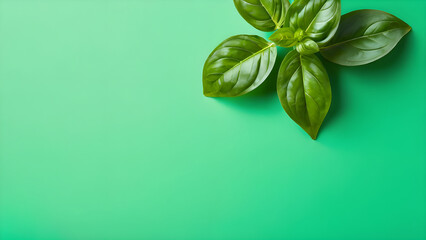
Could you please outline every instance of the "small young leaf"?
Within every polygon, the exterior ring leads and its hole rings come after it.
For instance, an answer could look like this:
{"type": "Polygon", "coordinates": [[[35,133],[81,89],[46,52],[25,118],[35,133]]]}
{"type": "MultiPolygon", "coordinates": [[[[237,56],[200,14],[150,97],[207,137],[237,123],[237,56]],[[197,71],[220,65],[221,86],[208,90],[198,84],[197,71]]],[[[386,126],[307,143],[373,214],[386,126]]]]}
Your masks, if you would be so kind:
{"type": "Polygon", "coordinates": [[[231,97],[243,95],[257,88],[260,84],[264,82],[272,70],[274,66],[277,54],[277,49],[274,43],[270,43],[258,36],[250,35],[238,35],[227,39],[218,46],[209,56],[204,66],[203,75],[203,87],[204,95],[210,97],[231,97]]]}
{"type": "Polygon", "coordinates": [[[295,37],[294,35],[295,35],[294,31],[290,28],[283,28],[279,29],[270,36],[269,39],[270,40],[274,42],[279,46],[287,48],[292,47],[296,45],[298,41],[295,37]]]}
{"type": "Polygon", "coordinates": [[[328,60],[337,64],[348,66],[355,66],[367,64],[377,60],[388,54],[407,33],[411,30],[410,26],[398,18],[386,12],[375,10],[359,10],[343,15],[337,33],[328,46],[321,49],[321,54],[328,60]]]}
{"type": "Polygon", "coordinates": [[[318,43],[316,43],[310,39],[304,39],[303,41],[298,44],[297,43],[296,49],[300,54],[307,55],[313,54],[319,52],[319,48],[317,44],[318,43]]]}
{"type": "Polygon", "coordinates": [[[290,5],[289,0],[234,0],[234,3],[237,9],[240,14],[247,22],[260,31],[269,32],[273,31],[279,28],[283,25],[285,18],[286,13],[290,5]]]}
{"type": "Polygon", "coordinates": [[[305,34],[303,30],[299,28],[299,29],[296,30],[294,34],[294,38],[298,40],[298,41],[302,41],[305,37],[305,34]]]}
{"type": "Polygon", "coordinates": [[[296,30],[299,28],[305,32],[305,36],[316,42],[320,47],[325,45],[334,35],[338,27],[341,15],[341,5],[340,0],[295,0],[291,5],[286,15],[284,27],[290,27],[296,30]]]}
{"type": "Polygon", "coordinates": [[[280,101],[284,109],[290,117],[310,135],[312,139],[316,139],[320,127],[330,107],[332,95],[328,75],[320,60],[314,55],[300,55],[295,49],[287,54],[280,67],[277,84],[277,90],[280,101]]]}

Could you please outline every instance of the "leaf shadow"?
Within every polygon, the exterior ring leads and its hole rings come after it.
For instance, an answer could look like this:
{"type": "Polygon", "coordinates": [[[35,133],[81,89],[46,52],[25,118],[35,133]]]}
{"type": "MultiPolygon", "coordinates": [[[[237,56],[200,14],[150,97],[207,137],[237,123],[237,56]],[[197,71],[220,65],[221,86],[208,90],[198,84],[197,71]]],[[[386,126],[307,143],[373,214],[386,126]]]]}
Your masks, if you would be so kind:
{"type": "Polygon", "coordinates": [[[322,129],[326,128],[342,115],[342,113],[345,108],[345,102],[348,101],[342,91],[342,79],[340,79],[340,71],[348,71],[348,74],[359,76],[361,81],[366,80],[370,81],[378,79],[390,79],[385,77],[381,78],[374,77],[386,71],[387,74],[392,74],[392,71],[398,71],[398,66],[407,61],[409,57],[409,46],[413,45],[413,33],[408,33],[395,47],[392,51],[382,58],[376,61],[366,65],[351,67],[341,66],[328,61],[321,56],[325,67],[329,75],[332,92],[332,101],[330,109],[323,123],[322,129]]]}
{"type": "Polygon", "coordinates": [[[344,99],[342,95],[341,86],[341,81],[340,76],[341,66],[330,62],[326,60],[321,56],[321,59],[326,69],[329,76],[332,94],[332,99],[330,108],[328,113],[324,121],[321,129],[324,129],[336,119],[337,119],[341,112],[344,108],[344,99]]]}
{"type": "MultiPolygon", "coordinates": [[[[410,54],[409,47],[414,45],[414,38],[412,35],[416,33],[411,32],[405,36],[395,47],[392,51],[382,58],[374,62],[369,64],[356,67],[344,67],[350,70],[351,75],[352,74],[361,76],[362,80],[364,77],[370,81],[374,79],[367,76],[372,76],[378,74],[385,73],[390,74],[394,71],[398,71],[399,67],[404,63],[408,62],[409,54],[410,54]]],[[[386,78],[374,78],[375,79],[388,79],[386,78]]]]}

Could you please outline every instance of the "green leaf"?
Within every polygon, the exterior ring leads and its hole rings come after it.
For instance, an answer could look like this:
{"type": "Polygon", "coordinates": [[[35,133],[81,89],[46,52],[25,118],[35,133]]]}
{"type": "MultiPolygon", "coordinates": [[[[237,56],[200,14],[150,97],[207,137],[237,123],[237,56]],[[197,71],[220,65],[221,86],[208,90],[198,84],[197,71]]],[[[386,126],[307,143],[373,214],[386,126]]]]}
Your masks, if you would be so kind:
{"type": "Polygon", "coordinates": [[[274,43],[270,43],[258,36],[250,35],[238,35],[230,38],[221,43],[209,56],[204,66],[203,75],[203,87],[204,95],[210,97],[231,97],[243,95],[257,88],[260,84],[264,82],[272,70],[274,66],[277,54],[277,49],[274,43]]]}
{"type": "Polygon", "coordinates": [[[299,43],[296,47],[296,50],[301,54],[308,55],[313,54],[319,52],[319,48],[317,44],[313,40],[309,39],[304,39],[303,41],[299,43]]]}
{"type": "Polygon", "coordinates": [[[310,135],[312,139],[316,139],[320,127],[330,107],[332,95],[328,75],[320,60],[314,55],[301,55],[294,50],[287,54],[280,67],[277,84],[277,90],[280,101],[284,109],[290,117],[310,135]]]}
{"type": "Polygon", "coordinates": [[[274,42],[279,46],[287,48],[295,46],[298,42],[298,39],[295,38],[295,34],[293,30],[290,28],[282,28],[280,29],[279,29],[270,36],[269,39],[270,40],[274,42]]]}
{"type": "Polygon", "coordinates": [[[329,44],[329,45],[321,49],[321,54],[328,60],[335,63],[346,66],[356,66],[370,63],[381,58],[390,52],[397,44],[411,29],[411,27],[398,18],[386,12],[375,10],[359,10],[343,15],[341,23],[335,36],[329,44]]]}
{"type": "Polygon", "coordinates": [[[286,13],[290,5],[289,0],[234,0],[234,3],[238,11],[243,18],[250,24],[257,29],[262,31],[269,32],[273,31],[279,28],[283,25],[285,18],[286,13]]]}
{"type": "Polygon", "coordinates": [[[305,32],[305,36],[316,42],[320,47],[325,45],[334,35],[338,27],[341,15],[341,7],[340,0],[295,0],[290,7],[286,15],[284,27],[290,27],[295,30],[300,29],[305,32]]]}

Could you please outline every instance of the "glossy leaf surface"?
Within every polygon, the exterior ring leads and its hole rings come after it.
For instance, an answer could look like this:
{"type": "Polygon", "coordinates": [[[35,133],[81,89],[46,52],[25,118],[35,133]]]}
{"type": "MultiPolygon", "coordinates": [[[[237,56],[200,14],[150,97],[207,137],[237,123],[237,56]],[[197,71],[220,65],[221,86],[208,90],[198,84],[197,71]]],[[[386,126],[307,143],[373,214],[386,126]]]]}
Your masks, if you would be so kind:
{"type": "Polygon", "coordinates": [[[210,97],[230,97],[242,95],[251,91],[258,87],[268,76],[272,70],[277,56],[277,50],[274,43],[270,43],[258,36],[250,35],[238,35],[230,38],[221,43],[209,56],[204,66],[203,75],[203,87],[204,95],[210,97]]]}
{"type": "Polygon", "coordinates": [[[272,34],[269,38],[269,40],[273,41],[275,43],[279,46],[287,48],[295,46],[298,42],[298,38],[297,40],[294,35],[295,35],[294,31],[290,28],[286,27],[288,28],[283,28],[279,29],[272,34]]]}
{"type": "Polygon", "coordinates": [[[298,44],[297,43],[296,50],[301,54],[308,55],[313,54],[319,52],[319,48],[317,44],[313,40],[309,39],[304,39],[303,41],[298,44]]]}
{"type": "Polygon", "coordinates": [[[316,42],[320,47],[325,45],[334,35],[338,27],[341,15],[341,7],[340,0],[295,0],[290,7],[286,15],[286,18],[284,26],[293,28],[295,31],[298,29],[304,30],[305,36],[316,42]]]}
{"type": "Polygon", "coordinates": [[[234,3],[238,11],[243,18],[250,24],[257,29],[262,31],[269,32],[273,31],[278,28],[282,26],[284,22],[286,13],[290,5],[289,0],[234,0],[234,3]]]}
{"type": "Polygon", "coordinates": [[[356,66],[370,63],[381,58],[390,52],[397,44],[411,29],[411,27],[398,18],[386,12],[375,10],[359,10],[343,15],[341,23],[335,36],[328,46],[321,49],[321,54],[330,61],[341,65],[350,66],[356,66]]]}
{"type": "Polygon", "coordinates": [[[290,117],[310,135],[314,139],[316,139],[320,127],[330,107],[332,95],[328,75],[320,60],[314,55],[300,55],[296,50],[292,50],[284,59],[279,71],[277,86],[277,90],[280,101],[284,109],[290,117]]]}

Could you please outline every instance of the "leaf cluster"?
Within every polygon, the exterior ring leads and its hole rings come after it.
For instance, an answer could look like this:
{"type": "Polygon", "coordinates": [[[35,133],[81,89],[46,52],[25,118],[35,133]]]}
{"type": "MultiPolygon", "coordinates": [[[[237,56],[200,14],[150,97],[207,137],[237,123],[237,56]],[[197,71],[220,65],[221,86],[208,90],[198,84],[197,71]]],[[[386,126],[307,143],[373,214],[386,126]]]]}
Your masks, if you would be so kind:
{"type": "Polygon", "coordinates": [[[277,93],[282,106],[288,115],[315,140],[321,125],[329,110],[332,98],[331,88],[328,74],[321,61],[315,54],[320,54],[329,61],[344,66],[358,66],[373,62],[388,54],[411,29],[409,25],[391,14],[377,10],[360,10],[341,15],[341,0],[295,0],[292,4],[287,0],[234,0],[235,7],[243,18],[250,24],[260,31],[269,32],[275,31],[269,38],[270,42],[261,37],[253,35],[239,35],[228,38],[216,47],[206,61],[203,71],[203,87],[204,95],[210,97],[236,97],[247,93],[255,89],[266,80],[276,63],[277,55],[277,46],[292,49],[285,57],[281,64],[277,80],[277,93]]]}

